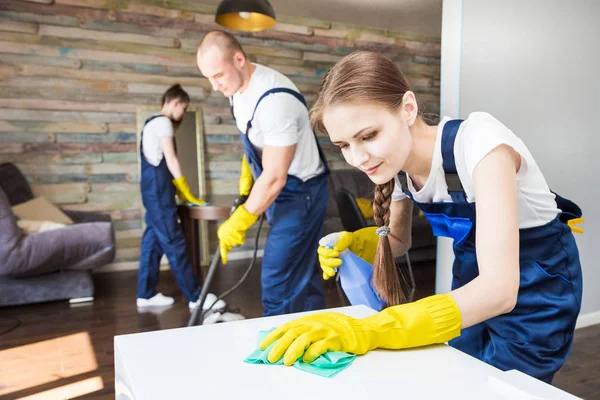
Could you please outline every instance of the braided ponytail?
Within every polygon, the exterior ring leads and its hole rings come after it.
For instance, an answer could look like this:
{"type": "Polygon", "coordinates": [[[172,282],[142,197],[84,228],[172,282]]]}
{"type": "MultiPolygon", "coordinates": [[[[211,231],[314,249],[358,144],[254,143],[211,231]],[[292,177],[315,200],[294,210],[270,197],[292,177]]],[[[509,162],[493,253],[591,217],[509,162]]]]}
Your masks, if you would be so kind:
{"type": "MultiPolygon", "coordinates": [[[[391,306],[408,302],[400,281],[400,277],[391,248],[388,235],[383,235],[379,241],[373,268],[372,284],[376,292],[379,297],[385,299],[385,306],[391,306]]],[[[376,185],[373,204],[374,214],[374,220],[378,227],[384,226],[389,227],[390,219],[390,209],[392,194],[394,187],[394,178],[387,183],[380,185],[376,185]]]]}

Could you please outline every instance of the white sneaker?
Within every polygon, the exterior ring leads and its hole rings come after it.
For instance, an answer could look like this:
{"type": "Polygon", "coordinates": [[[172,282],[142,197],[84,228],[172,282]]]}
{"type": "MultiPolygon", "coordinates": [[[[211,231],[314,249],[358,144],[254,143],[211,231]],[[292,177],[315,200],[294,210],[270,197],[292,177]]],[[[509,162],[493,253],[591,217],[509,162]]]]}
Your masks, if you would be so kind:
{"type": "MultiPolygon", "coordinates": [[[[208,293],[204,303],[203,306],[203,310],[207,310],[217,299],[216,295],[212,293],[208,293]]],[[[213,310],[224,309],[226,305],[226,304],[223,300],[219,300],[212,308],[213,310]]],[[[196,308],[198,304],[198,300],[195,302],[189,302],[189,306],[190,310],[192,310],[196,308]]]]}
{"type": "Polygon", "coordinates": [[[172,305],[174,302],[174,298],[165,296],[161,293],[157,293],[156,295],[149,299],[137,298],[137,307],[159,307],[172,305]]]}
{"type": "Polygon", "coordinates": [[[203,321],[203,325],[213,324],[225,322],[229,322],[243,320],[246,318],[240,314],[235,313],[214,311],[209,314],[203,321]]]}

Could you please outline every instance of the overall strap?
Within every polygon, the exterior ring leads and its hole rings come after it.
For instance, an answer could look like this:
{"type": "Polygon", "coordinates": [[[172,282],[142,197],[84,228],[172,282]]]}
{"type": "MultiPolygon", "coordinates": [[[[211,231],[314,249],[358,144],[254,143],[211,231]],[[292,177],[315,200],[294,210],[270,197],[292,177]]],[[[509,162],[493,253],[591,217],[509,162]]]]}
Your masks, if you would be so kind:
{"type": "MultiPolygon", "coordinates": [[[[441,143],[441,150],[443,162],[443,167],[445,174],[445,179],[448,187],[448,191],[453,201],[458,203],[466,200],[464,189],[458,175],[455,162],[454,149],[455,140],[460,126],[463,120],[449,120],[443,127],[441,143]]],[[[408,189],[407,177],[405,171],[400,171],[398,178],[402,186],[403,192],[411,198],[413,197],[408,189]]]]}
{"type": "MultiPolygon", "coordinates": [[[[299,101],[308,109],[308,106],[304,97],[298,92],[294,90],[289,88],[280,87],[278,88],[274,88],[267,91],[261,95],[256,104],[250,119],[247,124],[246,135],[248,135],[257,109],[262,100],[268,96],[272,94],[281,93],[285,93],[289,94],[293,96],[299,101]]],[[[329,174],[330,171],[328,165],[327,160],[315,133],[315,139],[320,158],[325,170],[324,171],[325,174],[329,174]]],[[[233,112],[233,106],[232,108],[232,114],[233,112]]]]}
{"type": "Polygon", "coordinates": [[[454,148],[456,137],[460,126],[463,121],[464,120],[457,119],[446,122],[443,128],[441,143],[441,150],[443,162],[443,167],[445,174],[445,179],[448,187],[448,191],[454,202],[459,202],[459,200],[466,200],[464,189],[458,175],[455,161],[454,148]]]}

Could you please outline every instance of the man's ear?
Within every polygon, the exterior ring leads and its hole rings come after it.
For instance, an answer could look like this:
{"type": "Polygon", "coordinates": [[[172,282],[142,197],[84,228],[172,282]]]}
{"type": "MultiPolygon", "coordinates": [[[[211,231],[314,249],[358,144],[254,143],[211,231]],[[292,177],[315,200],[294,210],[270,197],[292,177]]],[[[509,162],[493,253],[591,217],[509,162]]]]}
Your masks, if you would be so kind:
{"type": "Polygon", "coordinates": [[[233,56],[234,64],[239,68],[243,68],[245,65],[247,61],[247,60],[243,53],[238,51],[239,52],[235,52],[233,56]]]}

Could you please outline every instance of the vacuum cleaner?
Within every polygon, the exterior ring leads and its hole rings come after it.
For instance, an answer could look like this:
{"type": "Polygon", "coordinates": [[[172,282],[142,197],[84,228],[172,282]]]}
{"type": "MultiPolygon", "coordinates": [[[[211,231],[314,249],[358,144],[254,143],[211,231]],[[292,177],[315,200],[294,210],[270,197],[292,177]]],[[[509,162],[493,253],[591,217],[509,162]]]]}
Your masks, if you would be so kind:
{"type": "MultiPolygon", "coordinates": [[[[218,245],[211,262],[200,293],[199,300],[196,305],[188,322],[188,327],[198,325],[231,321],[244,319],[244,317],[238,313],[228,312],[226,308],[222,309],[212,309],[216,303],[237,290],[250,274],[256,262],[258,249],[258,242],[264,218],[264,214],[260,215],[258,229],[255,237],[253,249],[253,255],[250,263],[246,270],[238,282],[237,282],[229,289],[217,296],[214,302],[207,307],[203,307],[216,271],[220,264],[221,259],[220,254],[220,245],[218,245]]],[[[231,214],[241,205],[246,201],[247,196],[238,196],[235,200],[230,213],[231,214]]]]}
{"type": "MultiPolygon", "coordinates": [[[[383,300],[379,299],[371,285],[371,279],[374,267],[348,250],[341,253],[342,265],[336,278],[340,299],[348,298],[350,305],[366,305],[378,311],[383,308],[383,300]]],[[[187,326],[191,326],[214,323],[225,322],[244,319],[244,317],[237,313],[228,312],[226,308],[220,309],[213,309],[214,305],[219,301],[235,291],[248,277],[256,262],[260,232],[263,224],[264,214],[261,214],[253,248],[253,254],[250,264],[238,282],[217,297],[215,301],[207,307],[203,307],[206,298],[215,273],[220,264],[220,245],[216,250],[213,257],[200,294],[199,300],[192,314],[187,326]]],[[[408,280],[401,274],[404,282],[410,290],[408,296],[409,302],[414,300],[416,286],[408,253],[404,254],[408,267],[408,280]]],[[[235,199],[230,214],[246,201],[247,196],[240,196],[235,199]]],[[[334,243],[320,243],[327,247],[332,248],[334,243]]]]}

